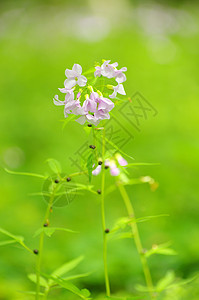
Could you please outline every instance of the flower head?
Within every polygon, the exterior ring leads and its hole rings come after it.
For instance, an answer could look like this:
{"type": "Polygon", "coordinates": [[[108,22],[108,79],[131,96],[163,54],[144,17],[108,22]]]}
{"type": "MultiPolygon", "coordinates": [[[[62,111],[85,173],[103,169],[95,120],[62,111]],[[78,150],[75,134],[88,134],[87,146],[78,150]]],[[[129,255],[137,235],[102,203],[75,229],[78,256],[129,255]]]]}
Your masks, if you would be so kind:
{"type": "Polygon", "coordinates": [[[85,76],[81,75],[82,73],[82,67],[78,64],[74,64],[72,70],[66,69],[65,74],[67,78],[64,83],[65,89],[70,89],[74,87],[77,84],[81,87],[85,86],[87,82],[87,78],[85,76]]]}
{"type": "Polygon", "coordinates": [[[113,90],[114,90],[112,94],[108,96],[111,98],[115,98],[117,96],[117,92],[118,93],[122,95],[126,95],[123,85],[124,84],[119,84],[116,86],[112,86],[113,90]]]}

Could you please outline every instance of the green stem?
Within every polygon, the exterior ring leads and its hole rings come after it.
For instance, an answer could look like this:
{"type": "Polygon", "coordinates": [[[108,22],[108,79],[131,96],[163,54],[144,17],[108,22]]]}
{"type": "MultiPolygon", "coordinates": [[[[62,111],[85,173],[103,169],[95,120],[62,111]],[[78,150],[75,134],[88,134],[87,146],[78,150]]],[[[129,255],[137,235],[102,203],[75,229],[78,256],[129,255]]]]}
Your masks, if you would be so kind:
{"type": "MultiPolygon", "coordinates": [[[[44,238],[44,232],[42,231],[40,235],[39,243],[38,256],[36,264],[36,276],[37,280],[36,285],[36,300],[39,300],[40,298],[40,279],[41,263],[43,250],[44,238]]],[[[52,194],[49,202],[47,208],[44,219],[42,226],[43,226],[43,224],[47,222],[52,205],[53,204],[55,188],[52,194]]]]}
{"type": "MultiPolygon", "coordinates": [[[[107,260],[107,235],[105,231],[106,230],[105,213],[105,199],[104,195],[105,189],[105,169],[103,165],[102,169],[102,173],[101,190],[101,214],[102,218],[103,236],[103,256],[104,268],[105,280],[106,292],[107,296],[110,296],[110,286],[108,273],[107,260]]],[[[105,152],[105,127],[103,131],[102,146],[102,156],[103,162],[104,164],[105,152]]]]}
{"type": "MultiPolygon", "coordinates": [[[[131,226],[134,237],[135,242],[138,253],[139,254],[142,265],[146,283],[150,294],[150,298],[154,300],[155,296],[153,293],[153,285],[150,271],[147,260],[144,254],[142,245],[139,233],[138,227],[136,222],[132,222],[134,223],[131,223],[131,226]]],[[[120,191],[122,197],[124,201],[128,214],[130,218],[135,218],[135,215],[133,206],[130,200],[125,188],[123,184],[118,183],[118,187],[120,191]]]]}

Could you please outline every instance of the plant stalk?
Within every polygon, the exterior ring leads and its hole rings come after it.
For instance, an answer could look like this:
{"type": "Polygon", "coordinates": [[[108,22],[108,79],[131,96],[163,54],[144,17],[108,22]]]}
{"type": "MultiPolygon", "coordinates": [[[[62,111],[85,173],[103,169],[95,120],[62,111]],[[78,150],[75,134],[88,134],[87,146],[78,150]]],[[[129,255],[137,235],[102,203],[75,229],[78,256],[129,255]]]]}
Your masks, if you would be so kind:
{"type": "Polygon", "coordinates": [[[102,219],[103,237],[103,254],[104,270],[105,280],[106,292],[107,296],[110,296],[110,287],[108,271],[107,260],[107,235],[105,231],[106,230],[105,213],[105,196],[104,198],[105,190],[105,170],[104,166],[105,150],[105,127],[103,131],[102,142],[102,153],[103,165],[102,170],[101,189],[101,215],[102,219]]]}
{"type": "MultiPolygon", "coordinates": [[[[44,232],[41,232],[39,240],[38,259],[37,257],[36,268],[36,280],[37,278],[36,285],[36,300],[39,300],[40,298],[40,277],[41,265],[43,249],[44,239],[44,232]]],[[[48,204],[44,219],[42,226],[48,220],[49,216],[50,210],[52,206],[54,198],[54,190],[50,198],[50,200],[48,204]]]]}
{"type": "MultiPolygon", "coordinates": [[[[131,224],[132,232],[134,237],[135,243],[142,265],[146,283],[150,296],[151,300],[155,298],[155,295],[153,293],[153,284],[151,275],[147,260],[145,256],[143,251],[143,247],[141,241],[137,224],[136,222],[132,222],[131,224]]],[[[130,218],[135,218],[135,216],[134,209],[127,192],[123,184],[118,183],[118,188],[124,201],[128,214],[130,218]]]]}

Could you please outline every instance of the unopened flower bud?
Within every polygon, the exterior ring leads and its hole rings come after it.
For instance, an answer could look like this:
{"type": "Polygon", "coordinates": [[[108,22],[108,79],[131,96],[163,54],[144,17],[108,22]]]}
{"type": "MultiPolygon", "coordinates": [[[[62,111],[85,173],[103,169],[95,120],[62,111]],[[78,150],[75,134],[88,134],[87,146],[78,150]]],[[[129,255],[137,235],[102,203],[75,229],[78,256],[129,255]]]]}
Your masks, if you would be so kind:
{"type": "Polygon", "coordinates": [[[54,182],[57,184],[58,182],[59,184],[59,180],[57,178],[54,182]]]}
{"type": "Polygon", "coordinates": [[[39,251],[36,249],[34,249],[33,252],[34,254],[38,255],[39,251]]]}
{"type": "Polygon", "coordinates": [[[91,127],[92,127],[92,124],[89,124],[86,126],[91,127]]]}
{"type": "Polygon", "coordinates": [[[69,182],[71,181],[71,178],[69,177],[67,177],[66,181],[69,182]]]}
{"type": "Polygon", "coordinates": [[[98,194],[101,194],[101,190],[99,188],[97,191],[98,194]]]}
{"type": "Polygon", "coordinates": [[[109,233],[111,231],[108,229],[109,228],[105,229],[105,233],[109,233]]]}
{"type": "Polygon", "coordinates": [[[115,89],[113,87],[113,85],[111,85],[107,84],[107,88],[111,90],[115,89]]]}

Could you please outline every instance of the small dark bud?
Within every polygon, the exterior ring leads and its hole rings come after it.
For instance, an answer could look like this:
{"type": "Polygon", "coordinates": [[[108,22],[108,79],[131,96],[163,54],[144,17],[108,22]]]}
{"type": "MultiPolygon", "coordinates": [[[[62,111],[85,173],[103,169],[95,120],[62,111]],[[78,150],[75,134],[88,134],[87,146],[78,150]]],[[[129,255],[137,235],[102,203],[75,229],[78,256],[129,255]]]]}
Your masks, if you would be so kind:
{"type": "Polygon", "coordinates": [[[50,211],[52,214],[53,209],[54,208],[50,207],[50,211]]]}
{"type": "Polygon", "coordinates": [[[94,149],[97,147],[94,145],[90,145],[89,148],[94,149]]]}
{"type": "Polygon", "coordinates": [[[69,177],[65,180],[68,182],[72,181],[71,180],[71,178],[69,177]]]}
{"type": "Polygon", "coordinates": [[[105,233],[109,233],[111,231],[108,229],[109,228],[105,229],[105,233]]]}
{"type": "Polygon", "coordinates": [[[108,169],[110,167],[107,165],[105,165],[105,169],[108,169]]]}
{"type": "Polygon", "coordinates": [[[54,182],[57,184],[58,182],[59,184],[59,180],[57,178],[54,182]]]}
{"type": "Polygon", "coordinates": [[[92,124],[88,124],[88,127],[92,127],[92,124]]]}
{"type": "Polygon", "coordinates": [[[101,190],[99,188],[97,191],[98,194],[101,194],[101,190]]]}
{"type": "Polygon", "coordinates": [[[98,161],[98,165],[102,165],[103,162],[102,161],[98,161]]]}
{"type": "Polygon", "coordinates": [[[44,227],[48,227],[48,223],[44,223],[43,226],[44,227]]]}
{"type": "Polygon", "coordinates": [[[33,252],[34,254],[38,255],[39,251],[36,249],[34,249],[33,252]]]}

